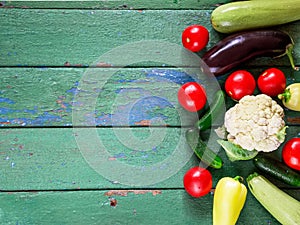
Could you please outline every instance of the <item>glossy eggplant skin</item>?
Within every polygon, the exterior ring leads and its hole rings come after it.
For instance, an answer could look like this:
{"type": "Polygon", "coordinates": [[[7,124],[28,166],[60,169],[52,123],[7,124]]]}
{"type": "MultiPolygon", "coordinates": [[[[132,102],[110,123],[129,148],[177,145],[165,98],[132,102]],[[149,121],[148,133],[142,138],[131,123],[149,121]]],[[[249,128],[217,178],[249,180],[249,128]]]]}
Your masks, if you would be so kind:
{"type": "Polygon", "coordinates": [[[279,57],[287,54],[293,67],[295,68],[292,56],[292,52],[294,44],[292,39],[287,33],[277,30],[253,30],[251,31],[247,31],[236,33],[226,37],[209,50],[202,56],[202,60],[207,64],[211,72],[216,76],[222,75],[228,72],[234,68],[251,59],[258,57],[279,57]]]}

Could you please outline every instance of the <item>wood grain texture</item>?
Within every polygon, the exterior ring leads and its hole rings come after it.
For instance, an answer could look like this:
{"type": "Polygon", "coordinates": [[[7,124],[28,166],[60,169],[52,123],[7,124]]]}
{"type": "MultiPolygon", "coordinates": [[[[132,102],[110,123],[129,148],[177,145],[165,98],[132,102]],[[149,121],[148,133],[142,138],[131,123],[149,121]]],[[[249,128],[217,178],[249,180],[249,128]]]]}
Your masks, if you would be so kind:
{"type": "MultiPolygon", "coordinates": [[[[182,177],[187,169],[200,163],[187,145],[184,138],[184,129],[178,128],[101,128],[95,129],[89,128],[61,128],[43,129],[1,129],[0,150],[0,190],[36,190],[93,189],[142,187],[143,188],[182,188],[182,177]]],[[[216,142],[217,137],[209,132],[203,138],[207,141],[210,148],[218,152],[224,161],[224,166],[221,170],[211,169],[215,184],[222,176],[234,176],[239,175],[245,177],[255,170],[251,161],[230,162],[222,149],[216,142]]],[[[292,137],[299,136],[299,127],[290,127],[287,131],[287,139],[292,137]]],[[[280,157],[280,150],[273,153],[275,157],[280,157]]]]}
{"type": "Polygon", "coordinates": [[[175,0],[169,0],[165,1],[155,0],[149,1],[151,0],[129,0],[125,1],[117,0],[106,0],[95,1],[87,0],[75,1],[71,0],[63,1],[19,1],[11,0],[2,2],[2,7],[6,7],[11,8],[11,7],[24,8],[66,8],[64,9],[72,8],[79,9],[77,8],[92,9],[117,9],[121,10],[136,9],[204,9],[211,8],[223,3],[230,2],[230,0],[175,0]]]}
{"type": "Polygon", "coordinates": [[[141,174],[148,169],[153,172],[154,179],[161,179],[160,175],[169,169],[171,175],[164,175],[166,180],[162,187],[176,187],[181,186],[181,179],[183,171],[177,174],[181,167],[188,167],[198,162],[195,158],[190,160],[192,152],[187,147],[183,140],[179,141],[182,129],[169,129],[157,128],[153,129],[141,128],[130,130],[126,128],[104,129],[78,129],[54,129],[15,129],[5,130],[1,129],[1,159],[0,163],[1,173],[1,190],[37,190],[90,189],[115,188],[126,187],[124,178],[132,179],[134,183],[135,174],[141,174]],[[179,159],[174,161],[175,165],[169,161],[169,156],[175,151],[179,152],[178,146],[182,147],[182,154],[179,159]],[[96,158],[102,159],[102,164],[94,164],[96,158]],[[122,164],[128,165],[127,170],[120,171],[122,164]],[[159,135],[163,138],[152,140],[159,135]],[[98,144],[95,138],[102,143],[98,144]],[[121,185],[120,178],[124,181],[121,185]],[[172,177],[170,181],[166,178],[172,177]],[[163,160],[167,159],[166,164],[163,160]],[[90,152],[92,149],[94,154],[90,152]]]}
{"type": "Polygon", "coordinates": [[[160,69],[151,68],[125,69],[97,69],[100,75],[96,78],[92,78],[85,74],[87,69],[73,68],[2,68],[0,71],[2,79],[0,100],[1,122],[2,126],[62,126],[81,125],[86,126],[91,125],[89,120],[95,120],[93,125],[100,126],[129,126],[152,125],[184,126],[194,124],[197,118],[197,114],[187,112],[179,106],[176,92],[183,83],[194,80],[193,78],[183,70],[170,68],[160,69]],[[91,115],[86,117],[83,122],[73,121],[73,113],[79,110],[91,115]],[[92,95],[95,99],[95,106],[89,111],[89,98],[92,95]],[[112,74],[108,77],[100,74],[112,74]],[[88,97],[83,96],[88,92],[88,97]]]}
{"type": "MultiPolygon", "coordinates": [[[[42,225],[55,224],[199,224],[204,225],[211,224],[213,192],[200,199],[191,198],[183,189],[182,179],[186,170],[199,164],[199,160],[188,147],[183,137],[186,127],[194,124],[194,117],[181,109],[176,100],[177,88],[191,79],[183,71],[191,65],[174,66],[161,62],[144,61],[132,64],[99,61],[99,57],[132,44],[152,40],[163,41],[181,47],[181,32],[189,25],[199,23],[207,27],[210,33],[210,40],[206,49],[198,54],[200,56],[224,37],[211,28],[210,14],[216,6],[230,0],[187,0],[67,1],[1,1],[0,3],[0,190],[0,224],[14,224],[42,225]],[[83,75],[93,67],[104,74],[114,71],[113,76],[96,78],[83,75]],[[91,108],[88,101],[91,96],[95,101],[91,108]],[[82,117],[74,117],[78,111],[84,112],[82,117]]],[[[202,137],[224,159],[224,167],[219,170],[209,168],[213,176],[213,188],[221,177],[241,175],[245,178],[256,169],[251,161],[239,162],[230,162],[216,141],[214,132],[207,131],[202,137]]],[[[277,59],[261,58],[251,61],[236,69],[247,69],[257,76],[267,67],[279,67],[287,74],[288,83],[300,81],[300,73],[291,70],[287,57],[277,59]]],[[[274,218],[248,193],[246,205],[237,224],[278,224],[274,218]]],[[[299,21],[276,28],[289,33],[295,40],[294,56],[296,64],[300,66],[299,21]]],[[[286,120],[288,124],[287,139],[299,135],[299,112],[286,111],[286,120]]],[[[299,189],[294,189],[272,178],[267,178],[300,201],[299,189]]],[[[227,97],[226,106],[230,107],[235,103],[227,97]]],[[[218,79],[219,85],[224,86],[225,76],[218,79]]],[[[146,54],[143,48],[136,57],[141,57],[146,54]]],[[[280,158],[281,148],[272,154],[280,158]]],[[[122,53],[124,59],[132,57],[122,53]]]]}
{"type": "MultiPolygon", "coordinates": [[[[181,68],[96,68],[99,73],[96,79],[87,75],[88,68],[53,68],[46,67],[42,68],[0,68],[1,79],[0,88],[0,123],[1,127],[36,126],[42,127],[51,126],[117,126],[193,126],[198,118],[198,114],[187,112],[178,104],[177,91],[182,84],[194,80],[195,76],[187,73],[185,69],[181,68]],[[83,118],[77,119],[75,113],[79,111],[83,118]],[[95,100],[94,106],[90,104],[91,95],[95,100]],[[102,74],[111,74],[103,77],[102,74]],[[87,93],[88,97],[83,96],[87,93]]],[[[223,88],[225,77],[206,82],[202,75],[199,80],[206,89],[212,90],[212,87],[223,88]]],[[[299,113],[286,110],[286,120],[288,125],[299,125],[299,113]]],[[[288,68],[282,68],[288,78],[288,83],[300,81],[300,72],[295,72],[288,68]]],[[[249,69],[256,77],[268,67],[262,67],[258,69],[249,69]]],[[[212,102],[214,92],[210,90],[208,105],[212,102]]],[[[227,106],[228,108],[235,103],[228,98],[227,106]]]]}
{"type": "MultiPolygon", "coordinates": [[[[142,224],[153,225],[160,224],[167,225],[171,224],[178,225],[186,224],[193,225],[203,225],[212,224],[212,208],[213,194],[209,194],[202,198],[198,199],[191,198],[184,190],[160,190],[147,192],[137,190],[132,192],[130,190],[119,192],[126,195],[116,195],[106,196],[111,191],[83,191],[61,192],[38,192],[0,193],[0,218],[3,224],[41,225],[52,224],[79,225],[83,222],[90,225],[107,224],[142,224]]],[[[249,192],[247,198],[246,204],[241,213],[237,225],[247,224],[280,225],[255,199],[249,192]]],[[[288,190],[288,193],[300,200],[299,191],[288,190]]]]}
{"type": "MultiPolygon", "coordinates": [[[[0,66],[62,66],[66,65],[81,66],[85,66],[97,64],[97,59],[102,55],[118,47],[140,41],[151,40],[158,40],[181,45],[181,33],[188,25],[201,23],[202,25],[207,27],[210,33],[210,41],[206,48],[202,53],[213,46],[224,36],[214,31],[210,23],[210,16],[211,10],[95,10],[63,10],[29,9],[25,10],[15,9],[9,9],[1,8],[0,13],[1,26],[0,35],[0,66]]],[[[285,58],[273,60],[267,59],[254,61],[256,66],[270,64],[275,66],[284,65],[290,65],[286,56],[285,58]]],[[[296,40],[300,39],[300,35],[298,31],[299,22],[295,22],[288,25],[281,26],[280,29],[289,32],[292,37],[296,40]]],[[[296,64],[300,64],[300,43],[296,41],[294,55],[296,64]]],[[[162,63],[158,63],[157,66],[162,66],[162,63]]]]}

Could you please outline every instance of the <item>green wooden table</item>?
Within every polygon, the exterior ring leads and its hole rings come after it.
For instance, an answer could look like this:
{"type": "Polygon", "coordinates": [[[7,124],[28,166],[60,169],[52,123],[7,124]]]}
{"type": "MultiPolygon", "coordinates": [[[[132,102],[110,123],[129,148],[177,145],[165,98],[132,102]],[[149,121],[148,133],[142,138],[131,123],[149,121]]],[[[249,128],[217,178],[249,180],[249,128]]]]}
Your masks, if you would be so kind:
{"type": "MultiPolygon", "coordinates": [[[[210,39],[206,51],[225,36],[213,30],[210,23],[210,14],[219,4],[229,2],[224,0],[163,0],[109,0],[104,1],[0,1],[0,8],[0,127],[0,224],[6,224],[148,224],[212,224],[212,208],[213,192],[200,199],[191,198],[183,189],[182,179],[186,170],[199,164],[199,160],[192,153],[185,142],[183,135],[185,130],[194,124],[197,115],[185,112],[178,104],[176,96],[178,88],[184,83],[193,79],[189,65],[184,59],[178,60],[181,44],[181,31],[189,25],[199,23],[204,25],[210,30],[210,39]]],[[[208,169],[213,173],[213,187],[221,177],[241,175],[245,177],[255,170],[251,161],[231,163],[214,140],[214,131],[205,134],[226,163],[221,170],[208,169]]],[[[274,218],[259,204],[249,192],[246,203],[237,224],[278,224],[274,218]]],[[[262,58],[253,60],[241,66],[257,75],[270,66],[285,70],[289,83],[300,82],[300,72],[292,71],[286,57],[278,59],[262,58]]],[[[296,64],[300,66],[300,21],[277,27],[289,32],[295,40],[294,56],[296,64]]],[[[287,138],[300,136],[300,114],[286,110],[286,121],[289,126],[287,138]]],[[[277,182],[278,187],[300,200],[299,190],[277,182]]],[[[222,77],[214,81],[222,87],[224,81],[222,77]]],[[[226,99],[227,108],[234,104],[232,100],[226,99]]],[[[280,149],[275,154],[280,155],[280,149]]]]}

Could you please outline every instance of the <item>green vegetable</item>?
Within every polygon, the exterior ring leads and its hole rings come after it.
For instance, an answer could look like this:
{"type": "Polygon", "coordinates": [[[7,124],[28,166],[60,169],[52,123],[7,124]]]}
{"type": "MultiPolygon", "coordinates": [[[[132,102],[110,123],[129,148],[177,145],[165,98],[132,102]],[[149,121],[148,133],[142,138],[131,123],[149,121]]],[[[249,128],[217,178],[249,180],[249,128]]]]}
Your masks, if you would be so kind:
{"type": "Polygon", "coordinates": [[[285,1],[277,0],[254,0],[250,1],[240,1],[224,4],[216,8],[212,13],[211,18],[212,26],[218,31],[222,33],[230,33],[238,31],[259,28],[261,28],[279,25],[299,20],[300,18],[300,0],[283,0],[285,1]]]}
{"type": "Polygon", "coordinates": [[[275,178],[288,184],[293,186],[300,187],[300,174],[293,170],[284,163],[270,157],[259,154],[253,160],[255,166],[263,172],[274,177],[275,178]]]}
{"type": "Polygon", "coordinates": [[[254,150],[251,151],[243,149],[243,148],[229,141],[223,140],[218,140],[217,142],[222,146],[226,153],[230,161],[247,160],[249,160],[255,157],[258,153],[258,151],[254,150]]]}
{"type": "Polygon", "coordinates": [[[294,225],[299,224],[300,218],[300,202],[278,188],[263,176],[255,173],[248,176],[247,180],[249,189],[254,196],[264,207],[267,210],[283,225],[294,225]]]}
{"type": "Polygon", "coordinates": [[[194,128],[193,128],[186,130],[186,138],[187,142],[191,148],[200,160],[207,165],[211,167],[216,169],[220,169],[222,167],[223,163],[222,159],[205,144],[201,138],[199,134],[199,130],[194,128]]]}
{"type": "Polygon", "coordinates": [[[204,114],[198,122],[197,120],[196,127],[201,131],[203,131],[211,127],[212,123],[212,121],[216,121],[217,118],[221,115],[222,115],[222,110],[223,108],[225,114],[225,96],[223,91],[221,90],[220,90],[216,92],[212,105],[210,106],[210,110],[206,111],[208,112],[204,114]]]}

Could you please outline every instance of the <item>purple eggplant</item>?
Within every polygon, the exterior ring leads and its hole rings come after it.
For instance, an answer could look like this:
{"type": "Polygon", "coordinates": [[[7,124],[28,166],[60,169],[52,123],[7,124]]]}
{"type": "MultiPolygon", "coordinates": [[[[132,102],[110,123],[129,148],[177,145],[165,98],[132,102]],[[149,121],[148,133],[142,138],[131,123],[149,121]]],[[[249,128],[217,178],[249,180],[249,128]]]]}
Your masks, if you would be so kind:
{"type": "Polygon", "coordinates": [[[219,76],[224,74],[228,72],[234,68],[251,59],[258,57],[280,57],[284,55],[287,55],[293,68],[296,69],[293,59],[292,54],[294,43],[291,37],[287,33],[277,30],[257,30],[253,31],[246,31],[234,34],[227,37],[222,40],[209,50],[203,55],[202,59],[208,66],[210,70],[215,76],[219,76]]]}

